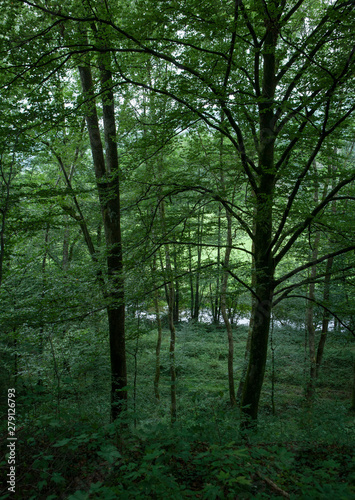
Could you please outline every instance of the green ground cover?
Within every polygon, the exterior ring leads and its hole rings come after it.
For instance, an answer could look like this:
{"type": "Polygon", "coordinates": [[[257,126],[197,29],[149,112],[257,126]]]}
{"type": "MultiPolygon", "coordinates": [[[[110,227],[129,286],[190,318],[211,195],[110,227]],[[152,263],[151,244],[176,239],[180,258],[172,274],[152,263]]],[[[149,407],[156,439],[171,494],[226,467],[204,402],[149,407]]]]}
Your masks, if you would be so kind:
{"type": "MultiPolygon", "coordinates": [[[[75,353],[91,352],[96,337],[91,333],[75,337],[75,349],[68,349],[67,340],[62,339],[62,350],[66,353],[69,370],[62,370],[59,384],[44,365],[42,385],[31,385],[29,372],[24,375],[17,392],[17,481],[15,494],[6,492],[6,480],[2,486],[2,498],[49,499],[97,499],[132,498],[180,499],[187,498],[216,499],[283,498],[348,499],[355,498],[355,475],[353,451],[355,433],[354,416],[349,410],[352,378],[352,354],[347,339],[329,337],[315,398],[310,402],[305,399],[308,368],[303,331],[286,325],[273,328],[274,363],[270,351],[261,403],[258,432],[241,436],[239,432],[239,409],[230,407],[228,395],[227,366],[227,340],[224,328],[207,325],[182,323],[177,330],[176,359],[178,410],[176,423],[171,428],[169,401],[169,332],[164,330],[161,357],[160,402],[155,401],[153,386],[155,359],[156,330],[151,324],[142,322],[128,340],[130,382],[128,411],[121,422],[108,423],[108,359],[104,342],[96,340],[95,356],[79,364],[75,353]]],[[[234,330],[235,344],[235,382],[239,382],[247,332],[247,327],[239,326],[234,330]]],[[[6,477],[7,463],[5,459],[1,463],[2,477],[6,477]]],[[[58,340],[58,364],[61,358],[58,340]]]]}

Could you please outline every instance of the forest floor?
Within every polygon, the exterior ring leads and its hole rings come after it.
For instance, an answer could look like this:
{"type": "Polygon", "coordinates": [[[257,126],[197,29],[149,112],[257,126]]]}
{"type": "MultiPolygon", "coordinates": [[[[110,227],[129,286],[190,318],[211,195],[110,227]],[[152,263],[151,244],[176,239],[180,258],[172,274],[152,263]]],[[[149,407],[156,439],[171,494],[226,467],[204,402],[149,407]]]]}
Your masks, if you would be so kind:
{"type": "MultiPolygon", "coordinates": [[[[43,371],[43,384],[32,384],[29,377],[16,391],[17,430],[16,453],[16,493],[8,492],[7,476],[9,468],[6,458],[0,463],[2,480],[0,497],[31,500],[138,499],[254,499],[274,498],[344,500],[355,499],[355,461],[353,453],[355,438],[354,416],[350,411],[352,372],[351,342],[341,333],[329,335],[314,399],[307,402],[305,395],[308,373],[308,364],[303,331],[287,324],[275,326],[262,395],[257,432],[241,435],[239,431],[240,416],[238,408],[229,405],[227,371],[227,337],[223,327],[203,324],[181,323],[177,329],[176,358],[178,408],[176,424],[170,425],[169,332],[164,330],[161,354],[160,402],[155,399],[154,388],[156,331],[149,322],[142,322],[129,329],[127,348],[129,355],[129,409],[120,422],[109,423],[108,365],[107,346],[101,339],[89,340],[83,336],[74,344],[83,357],[80,363],[73,349],[60,376],[50,378],[50,369],[43,371]]],[[[238,385],[242,369],[247,328],[242,325],[234,329],[235,345],[235,380],[238,385]]],[[[6,429],[2,429],[1,445],[6,449],[6,429]]]]}

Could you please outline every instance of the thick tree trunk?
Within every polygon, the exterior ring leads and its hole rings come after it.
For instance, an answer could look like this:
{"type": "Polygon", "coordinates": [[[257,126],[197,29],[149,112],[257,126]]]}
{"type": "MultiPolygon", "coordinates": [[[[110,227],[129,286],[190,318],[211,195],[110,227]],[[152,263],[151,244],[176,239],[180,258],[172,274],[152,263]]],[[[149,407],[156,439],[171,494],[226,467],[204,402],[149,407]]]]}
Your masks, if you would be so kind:
{"type": "Polygon", "coordinates": [[[270,176],[265,183],[263,196],[257,196],[256,230],[254,239],[255,247],[255,296],[256,300],[253,321],[251,337],[249,361],[241,404],[242,410],[242,427],[246,428],[255,426],[258,414],[259,401],[265,373],[267,354],[274,281],[274,266],[271,254],[268,249],[271,241],[271,227],[273,178],[270,176]]]}
{"type": "Polygon", "coordinates": [[[242,409],[242,428],[256,426],[260,396],[264,378],[266,364],[274,283],[275,264],[273,259],[271,246],[272,236],[272,210],[276,175],[274,164],[275,130],[276,118],[274,114],[274,100],[276,85],[276,64],[275,53],[278,34],[277,22],[273,19],[265,19],[266,31],[263,50],[263,77],[261,98],[259,105],[259,117],[260,123],[258,169],[259,167],[258,182],[255,191],[255,228],[254,241],[255,249],[254,253],[255,263],[255,295],[256,301],[251,339],[249,363],[243,393],[241,405],[242,409]]]}
{"type": "Polygon", "coordinates": [[[116,136],[113,93],[109,88],[111,77],[109,70],[101,69],[101,84],[105,92],[103,96],[103,117],[106,152],[106,165],[102,144],[96,107],[94,100],[93,84],[90,66],[79,67],[83,94],[90,100],[87,107],[86,120],[89,136],[102,215],[107,251],[107,269],[110,283],[106,294],[109,329],[111,369],[111,417],[114,421],[123,409],[127,398],[127,379],[125,341],[125,308],[124,299],[122,246],[120,217],[119,175],[116,136]]]}

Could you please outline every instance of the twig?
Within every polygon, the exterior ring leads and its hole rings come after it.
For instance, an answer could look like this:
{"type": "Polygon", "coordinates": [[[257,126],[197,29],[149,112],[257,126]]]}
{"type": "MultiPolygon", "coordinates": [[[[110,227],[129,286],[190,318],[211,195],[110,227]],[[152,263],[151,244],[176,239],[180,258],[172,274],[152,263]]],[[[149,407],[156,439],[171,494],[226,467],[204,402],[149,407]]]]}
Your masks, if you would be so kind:
{"type": "Polygon", "coordinates": [[[269,478],[262,475],[262,474],[257,471],[256,472],[257,476],[265,482],[274,490],[278,493],[285,498],[290,498],[290,494],[285,491],[277,485],[270,479],[269,478]]]}

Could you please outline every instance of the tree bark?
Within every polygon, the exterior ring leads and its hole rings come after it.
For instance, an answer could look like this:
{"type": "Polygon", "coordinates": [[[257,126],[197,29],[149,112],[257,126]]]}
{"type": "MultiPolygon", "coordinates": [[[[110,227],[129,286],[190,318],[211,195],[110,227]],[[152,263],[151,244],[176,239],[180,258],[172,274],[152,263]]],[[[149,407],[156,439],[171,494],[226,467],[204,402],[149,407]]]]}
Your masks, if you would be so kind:
{"type": "Polygon", "coordinates": [[[106,298],[108,302],[107,307],[109,330],[111,370],[111,417],[114,421],[124,408],[127,397],[127,378],[125,340],[125,314],[122,247],[120,212],[119,173],[116,134],[113,93],[110,89],[111,74],[108,69],[100,68],[101,84],[104,92],[102,105],[106,154],[106,163],[103,150],[96,107],[94,99],[94,89],[90,65],[79,67],[80,76],[83,94],[89,101],[86,114],[86,120],[92,154],[104,228],[107,251],[107,265],[109,284],[106,298]]]}
{"type": "Polygon", "coordinates": [[[249,361],[241,404],[242,412],[242,428],[255,427],[257,419],[260,396],[264,378],[266,364],[270,323],[270,318],[274,285],[274,264],[269,247],[271,240],[272,195],[274,180],[272,175],[265,176],[262,186],[262,195],[259,191],[257,198],[256,221],[256,230],[254,239],[255,247],[255,296],[256,300],[252,328],[249,361]]]}
{"type": "MultiPolygon", "coordinates": [[[[329,327],[329,322],[330,316],[328,311],[324,309],[323,313],[322,326],[321,334],[318,345],[316,357],[316,378],[318,378],[320,367],[322,360],[329,327]]],[[[326,270],[326,275],[324,281],[323,301],[325,304],[329,303],[330,293],[330,284],[331,272],[334,258],[330,257],[327,261],[326,270]]]]}
{"type": "Polygon", "coordinates": [[[265,19],[266,31],[263,52],[263,77],[261,97],[259,108],[260,131],[259,136],[258,175],[259,181],[255,191],[255,233],[254,237],[255,277],[255,293],[256,301],[251,339],[249,362],[241,403],[242,413],[241,428],[256,427],[260,396],[264,378],[266,364],[273,293],[275,285],[274,280],[275,265],[271,249],[272,233],[272,210],[276,175],[274,163],[275,133],[276,118],[274,114],[274,100],[276,85],[276,64],[275,53],[278,34],[277,20],[265,19]]]}
{"type": "Polygon", "coordinates": [[[195,289],[193,310],[193,314],[192,319],[198,320],[201,302],[200,297],[200,268],[201,264],[202,248],[200,245],[202,243],[202,239],[204,220],[204,208],[201,214],[202,215],[198,214],[197,223],[197,269],[195,279],[195,289]]]}
{"type": "MultiPolygon", "coordinates": [[[[168,282],[167,291],[168,315],[168,321],[170,333],[169,358],[170,358],[170,370],[171,386],[170,390],[171,400],[171,421],[172,425],[176,421],[177,413],[176,381],[175,354],[175,350],[176,334],[174,322],[174,311],[175,297],[174,282],[172,270],[171,259],[169,244],[164,244],[166,277],[168,282]]],[[[161,224],[163,235],[166,235],[165,212],[164,201],[161,201],[160,208],[161,224]]]]}
{"type": "MultiPolygon", "coordinates": [[[[174,301],[173,318],[175,325],[179,322],[180,317],[179,304],[180,294],[179,285],[179,281],[177,278],[175,281],[175,297],[174,301]]],[[[175,273],[177,276],[177,265],[176,250],[175,250],[173,255],[174,259],[174,267],[175,273]]]]}
{"type": "MultiPolygon", "coordinates": [[[[156,347],[156,362],[154,384],[154,391],[155,397],[159,402],[160,398],[159,388],[160,372],[160,356],[162,337],[162,327],[159,307],[158,296],[158,290],[155,290],[154,295],[154,305],[157,323],[157,327],[158,333],[156,347]]],[[[153,276],[156,269],[156,255],[154,255],[153,260],[153,276]]]]}
{"type": "Polygon", "coordinates": [[[0,173],[2,180],[1,184],[4,183],[5,187],[3,190],[5,194],[3,201],[3,204],[0,209],[0,213],[2,217],[0,228],[0,287],[3,279],[3,267],[5,252],[5,239],[6,219],[10,206],[10,187],[13,175],[13,165],[11,162],[8,178],[6,179],[2,164],[0,163],[0,173]]]}
{"type": "MultiPolygon", "coordinates": [[[[306,395],[307,399],[311,399],[314,395],[316,374],[316,360],[315,339],[314,316],[315,283],[311,282],[309,285],[309,290],[308,295],[309,299],[306,310],[306,324],[308,335],[309,352],[310,362],[310,372],[306,390],[306,395]]],[[[318,255],[318,250],[320,238],[320,232],[317,230],[312,253],[312,260],[316,260],[318,255]]],[[[317,266],[313,265],[311,269],[311,279],[316,277],[317,266]]]]}
{"type": "MultiPolygon", "coordinates": [[[[328,311],[324,309],[323,313],[322,326],[321,336],[319,340],[317,351],[316,360],[316,378],[318,378],[319,374],[320,367],[322,360],[329,327],[329,322],[330,316],[328,311]]],[[[329,302],[330,296],[330,290],[331,276],[334,257],[332,256],[327,259],[326,269],[326,273],[324,281],[323,301],[326,306],[329,302]]],[[[333,201],[332,206],[332,212],[335,216],[337,210],[336,207],[336,201],[333,201]]],[[[336,172],[336,167],[334,166],[329,168],[330,171],[336,172]]],[[[332,245],[332,241],[330,237],[329,242],[332,245]]],[[[333,182],[332,188],[335,187],[333,182]]]]}
{"type": "MultiPolygon", "coordinates": [[[[242,397],[245,381],[247,371],[250,352],[251,339],[253,328],[255,314],[256,302],[256,298],[254,294],[251,294],[251,311],[248,330],[248,334],[245,349],[244,355],[243,366],[240,380],[237,392],[237,398],[240,402],[242,397]]],[[[253,240],[251,249],[252,253],[251,274],[251,285],[252,289],[255,289],[256,282],[255,271],[255,244],[253,240]]],[[[254,213],[253,235],[255,236],[255,222],[256,218],[254,213]]]]}
{"type": "Polygon", "coordinates": [[[233,369],[234,353],[233,330],[227,312],[226,302],[228,279],[229,274],[228,269],[231,251],[232,239],[232,234],[231,217],[230,213],[226,210],[227,226],[227,238],[224,262],[224,267],[221,285],[221,291],[220,300],[222,316],[226,327],[228,340],[228,377],[229,393],[231,406],[236,406],[236,400],[234,380],[234,371],[233,369]]]}

